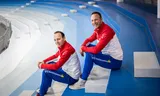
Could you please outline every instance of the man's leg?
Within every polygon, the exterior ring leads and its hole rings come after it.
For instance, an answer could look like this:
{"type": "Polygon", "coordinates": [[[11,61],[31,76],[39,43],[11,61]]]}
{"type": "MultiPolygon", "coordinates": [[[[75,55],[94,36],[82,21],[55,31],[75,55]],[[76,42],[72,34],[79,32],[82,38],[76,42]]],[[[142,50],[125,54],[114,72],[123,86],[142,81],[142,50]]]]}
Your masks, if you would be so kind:
{"type": "Polygon", "coordinates": [[[121,67],[122,61],[123,60],[117,60],[113,58],[109,55],[105,55],[101,53],[97,53],[99,54],[94,54],[92,55],[92,59],[95,64],[100,66],[104,68],[111,69],[119,69],[121,67]]]}
{"type": "MultiPolygon", "coordinates": [[[[104,68],[113,69],[119,69],[121,67],[122,61],[123,60],[117,60],[112,57],[109,55],[102,54],[102,52],[97,53],[99,54],[94,54],[90,53],[88,53],[92,55],[90,55],[92,59],[92,62],[96,63],[95,64],[100,66],[104,68]]],[[[96,45],[90,44],[89,43],[88,47],[92,47],[96,45]]]]}
{"type": "Polygon", "coordinates": [[[81,77],[83,80],[87,80],[88,77],[93,67],[93,65],[92,54],[87,52],[86,51],[86,55],[84,65],[83,72],[81,76],[81,77]]]}
{"type": "MultiPolygon", "coordinates": [[[[85,58],[83,72],[81,77],[83,80],[87,80],[88,77],[93,67],[93,62],[92,57],[93,57],[91,53],[87,52],[86,53],[86,57],[85,58]]],[[[96,45],[90,44],[89,43],[88,47],[92,47],[96,45]]]]}
{"type": "Polygon", "coordinates": [[[93,62],[91,57],[92,57],[90,53],[86,52],[85,62],[84,65],[83,72],[77,83],[76,83],[73,85],[69,86],[70,89],[80,89],[85,87],[85,84],[88,77],[90,73],[92,68],[93,68],[93,62]]]}
{"type": "MultiPolygon", "coordinates": [[[[93,67],[93,65],[92,54],[91,54],[87,52],[86,51],[85,59],[84,63],[83,72],[81,76],[78,81],[78,82],[71,86],[68,87],[71,89],[79,89],[84,88],[86,81],[93,67]]],[[[96,45],[89,44],[88,47],[91,47],[96,45]]]]}
{"type": "Polygon", "coordinates": [[[56,81],[63,83],[65,83],[71,85],[78,81],[79,80],[74,79],[61,69],[59,69],[55,71],[53,70],[46,70],[46,72],[47,76],[51,78],[56,81]]]}
{"type": "MultiPolygon", "coordinates": [[[[116,68],[120,68],[122,61],[116,60],[110,56],[109,55],[105,55],[100,52],[98,54],[94,54],[87,52],[86,51],[86,55],[84,65],[83,72],[81,77],[77,83],[76,83],[72,86],[69,87],[72,89],[79,89],[83,88],[88,77],[93,67],[93,65],[94,63],[102,67],[112,69],[116,68]]],[[[90,47],[95,46],[91,44],[87,47],[90,47]]]]}
{"type": "MultiPolygon", "coordinates": [[[[48,78],[46,75],[45,70],[43,70],[42,75],[42,80],[40,88],[38,91],[41,89],[42,90],[41,93],[42,96],[45,94],[46,94],[46,93],[48,89],[51,85],[52,81],[52,78],[48,78]],[[46,85],[46,83],[47,83],[47,84],[46,85]]],[[[54,64],[56,62],[53,61],[51,61],[46,64],[54,64]]],[[[40,93],[39,91],[38,93],[40,93]]]]}
{"type": "Polygon", "coordinates": [[[95,64],[100,66],[104,68],[113,69],[117,69],[121,67],[122,61],[118,60],[116,60],[113,58],[111,56],[102,54],[101,52],[97,54],[94,54],[86,52],[86,56],[84,65],[83,72],[81,77],[83,80],[87,80],[88,77],[93,67],[94,62],[95,64]]]}
{"type": "Polygon", "coordinates": [[[42,75],[42,80],[40,88],[40,94],[39,92],[40,96],[44,96],[46,93],[48,89],[51,85],[52,81],[52,78],[48,77],[46,73],[46,70],[43,70],[42,75]]]}
{"type": "Polygon", "coordinates": [[[55,71],[51,70],[44,70],[43,73],[42,77],[42,81],[40,89],[40,96],[44,96],[44,93],[45,95],[48,89],[51,85],[52,79],[56,81],[57,81],[71,85],[72,84],[73,84],[79,80],[76,80],[71,77],[65,72],[61,69],[55,71]]]}

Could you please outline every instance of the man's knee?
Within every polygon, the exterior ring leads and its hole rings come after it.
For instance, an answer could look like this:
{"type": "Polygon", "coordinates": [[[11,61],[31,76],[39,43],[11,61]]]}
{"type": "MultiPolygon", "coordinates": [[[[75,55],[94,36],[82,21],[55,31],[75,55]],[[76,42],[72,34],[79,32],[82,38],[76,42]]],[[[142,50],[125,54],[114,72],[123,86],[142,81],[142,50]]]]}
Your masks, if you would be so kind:
{"type": "Polygon", "coordinates": [[[89,57],[87,56],[92,57],[93,54],[89,52],[85,52],[86,56],[89,57]]]}
{"type": "Polygon", "coordinates": [[[42,73],[43,76],[46,75],[46,73],[49,71],[44,69],[42,73]]]}
{"type": "Polygon", "coordinates": [[[91,55],[93,53],[88,52],[85,52],[86,55],[91,55]]]}

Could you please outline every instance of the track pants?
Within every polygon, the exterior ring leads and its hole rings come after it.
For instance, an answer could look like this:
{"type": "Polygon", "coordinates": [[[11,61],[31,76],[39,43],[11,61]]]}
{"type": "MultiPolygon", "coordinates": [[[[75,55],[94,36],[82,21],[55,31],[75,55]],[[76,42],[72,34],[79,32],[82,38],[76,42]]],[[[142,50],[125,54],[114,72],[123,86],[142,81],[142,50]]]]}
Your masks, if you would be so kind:
{"type": "MultiPolygon", "coordinates": [[[[86,56],[85,58],[83,72],[81,77],[83,80],[87,80],[88,77],[93,67],[94,62],[95,64],[100,66],[104,68],[111,69],[118,69],[120,68],[122,64],[122,60],[117,60],[113,58],[109,55],[102,54],[101,52],[97,53],[98,54],[94,54],[87,52],[86,51],[86,56]]],[[[90,46],[94,46],[95,45],[89,44],[89,48],[90,46]]]]}
{"type": "MultiPolygon", "coordinates": [[[[74,79],[61,69],[57,69],[59,70],[43,70],[42,75],[42,79],[40,89],[40,94],[39,92],[40,96],[44,96],[47,92],[48,88],[51,87],[52,81],[52,79],[59,82],[65,83],[71,85],[77,82],[79,80],[74,79]]],[[[52,64],[55,62],[51,62],[48,64],[52,63],[52,64]]]]}

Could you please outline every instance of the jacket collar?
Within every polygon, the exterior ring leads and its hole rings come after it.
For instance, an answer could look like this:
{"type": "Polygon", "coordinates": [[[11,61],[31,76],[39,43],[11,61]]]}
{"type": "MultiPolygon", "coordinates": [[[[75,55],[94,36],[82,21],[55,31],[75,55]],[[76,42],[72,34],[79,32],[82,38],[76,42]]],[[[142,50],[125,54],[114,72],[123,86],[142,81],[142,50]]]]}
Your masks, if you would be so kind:
{"type": "Polygon", "coordinates": [[[103,21],[102,23],[99,27],[94,29],[94,31],[98,31],[102,29],[105,24],[103,21]]]}
{"type": "Polygon", "coordinates": [[[66,47],[67,41],[65,41],[63,45],[57,48],[60,50],[64,49],[65,45],[66,47]]]}

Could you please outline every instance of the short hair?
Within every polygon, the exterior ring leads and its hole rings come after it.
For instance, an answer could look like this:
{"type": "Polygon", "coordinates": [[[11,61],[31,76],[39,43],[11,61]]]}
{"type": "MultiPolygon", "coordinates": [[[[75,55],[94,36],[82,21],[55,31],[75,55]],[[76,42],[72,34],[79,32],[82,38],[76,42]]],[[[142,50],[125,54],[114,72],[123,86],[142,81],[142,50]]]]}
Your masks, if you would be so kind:
{"type": "Polygon", "coordinates": [[[55,34],[60,33],[63,39],[64,37],[65,39],[65,34],[61,31],[57,31],[53,33],[55,34]]]}
{"type": "Polygon", "coordinates": [[[98,14],[102,20],[102,16],[100,12],[95,11],[94,13],[93,11],[91,15],[96,14],[98,14]]]}

